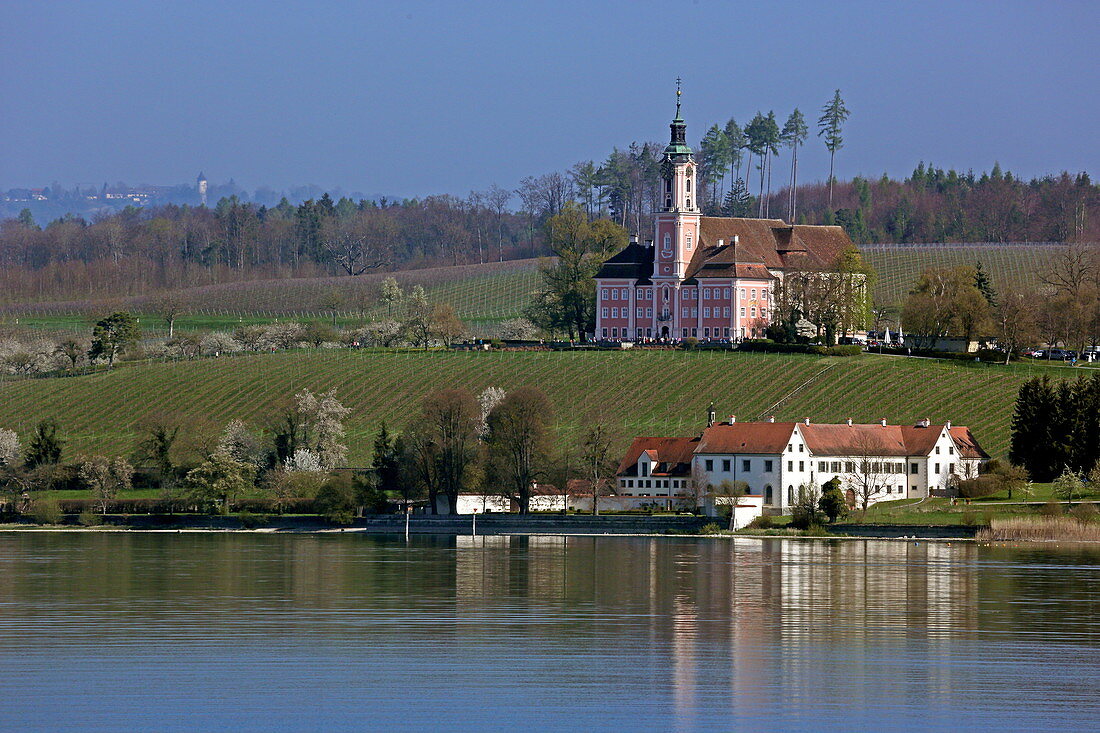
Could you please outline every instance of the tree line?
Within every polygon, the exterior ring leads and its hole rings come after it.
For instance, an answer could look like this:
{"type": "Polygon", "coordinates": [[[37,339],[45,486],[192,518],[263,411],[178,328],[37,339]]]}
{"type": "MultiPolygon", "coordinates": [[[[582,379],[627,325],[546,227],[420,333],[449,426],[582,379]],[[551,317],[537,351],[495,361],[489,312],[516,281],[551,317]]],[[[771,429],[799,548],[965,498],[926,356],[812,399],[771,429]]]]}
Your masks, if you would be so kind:
{"type": "MultiPolygon", "coordinates": [[[[458,513],[460,493],[471,492],[504,497],[523,513],[530,512],[536,487],[552,483],[561,491],[576,490],[578,480],[592,492],[607,494],[616,465],[608,429],[594,419],[578,447],[556,450],[554,415],[548,397],[538,388],[522,387],[509,391],[490,387],[477,396],[465,389],[445,389],[429,393],[402,432],[396,434],[383,422],[375,438],[369,466],[348,470],[344,420],[350,412],[331,390],[320,395],[304,390],[253,425],[234,419],[215,435],[189,430],[168,414],[149,419],[129,458],[81,455],[64,462],[66,440],[58,423],[51,419],[41,421],[25,444],[16,432],[0,428],[0,503],[9,510],[29,511],[46,490],[87,489],[102,513],[125,490],[138,487],[160,489],[161,501],[178,510],[229,513],[244,501],[267,501],[275,510],[304,499],[312,500],[318,512],[341,524],[363,514],[406,509],[410,503],[423,502],[431,513],[458,513]]],[[[599,495],[592,497],[593,511],[599,512],[599,495]]]]}

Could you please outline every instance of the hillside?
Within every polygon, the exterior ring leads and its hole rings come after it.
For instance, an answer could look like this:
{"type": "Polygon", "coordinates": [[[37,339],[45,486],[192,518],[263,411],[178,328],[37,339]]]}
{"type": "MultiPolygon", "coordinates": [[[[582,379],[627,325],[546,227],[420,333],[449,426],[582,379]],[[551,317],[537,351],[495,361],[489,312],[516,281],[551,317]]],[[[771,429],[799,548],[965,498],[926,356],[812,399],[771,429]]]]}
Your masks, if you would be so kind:
{"type": "Polygon", "coordinates": [[[689,434],[699,429],[708,403],[713,400],[720,415],[736,414],[744,420],[774,414],[779,418],[839,422],[849,417],[870,423],[883,417],[904,423],[926,417],[971,425],[989,452],[999,455],[1007,449],[1009,419],[1017,386],[1031,373],[1048,367],[974,365],[867,355],[850,359],[739,353],[692,352],[359,352],[338,350],[233,356],[201,361],[123,365],[113,373],[0,382],[0,426],[17,430],[26,440],[38,419],[56,417],[68,442],[66,453],[129,453],[145,419],[166,413],[186,426],[190,442],[211,438],[234,417],[262,425],[278,406],[297,391],[337,389],[340,398],[353,410],[348,423],[352,465],[361,465],[369,455],[371,440],[381,421],[402,427],[427,391],[456,385],[478,391],[493,385],[507,389],[530,384],[546,391],[554,404],[564,440],[575,440],[600,408],[614,432],[619,450],[636,435],[689,434]],[[802,389],[778,406],[774,406],[802,385],[802,389]]]}
{"type": "Polygon", "coordinates": [[[1042,272],[1050,267],[1055,258],[1067,245],[1057,243],[951,243],[947,244],[869,244],[859,246],[866,259],[874,268],[878,276],[875,292],[876,303],[890,305],[902,302],[914,285],[922,270],[929,267],[975,266],[979,261],[992,279],[995,288],[1002,289],[1010,285],[1028,288],[1037,286],[1042,272]]]}

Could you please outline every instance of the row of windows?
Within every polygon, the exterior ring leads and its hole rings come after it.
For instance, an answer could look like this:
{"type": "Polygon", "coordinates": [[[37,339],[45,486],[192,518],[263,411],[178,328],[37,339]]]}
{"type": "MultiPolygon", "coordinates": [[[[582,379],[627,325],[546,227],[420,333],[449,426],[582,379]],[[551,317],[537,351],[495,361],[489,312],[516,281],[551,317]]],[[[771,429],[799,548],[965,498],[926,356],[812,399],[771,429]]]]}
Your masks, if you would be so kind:
{"type": "MultiPolygon", "coordinates": [[[[741,471],[745,473],[752,471],[752,459],[741,459],[741,471]]],[[[728,472],[732,470],[732,459],[721,459],[721,471],[728,472]]],[[[774,461],[766,459],[763,462],[763,472],[770,473],[774,471],[774,461]]],[[[714,459],[704,459],[704,466],[706,471],[713,471],[715,464],[714,459]]]]}
{"type": "MultiPolygon", "coordinates": [[[[701,329],[703,338],[722,338],[729,339],[731,335],[731,328],[727,327],[705,327],[701,329]]],[[[627,338],[631,335],[629,328],[604,327],[600,330],[602,338],[627,338]]],[[[638,327],[635,334],[637,338],[651,338],[654,336],[652,327],[638,327]]],[[[700,337],[700,328],[682,328],[681,338],[700,337]]],[[[763,329],[752,328],[750,332],[751,338],[756,338],[763,333],[763,329]]],[[[740,338],[747,338],[746,329],[742,328],[738,330],[740,338]]]]}
{"type": "Polygon", "coordinates": [[[686,488],[686,480],[676,479],[624,479],[622,481],[624,488],[650,488],[686,488]]]}
{"type": "MultiPolygon", "coordinates": [[[[681,293],[682,300],[698,300],[701,289],[703,300],[720,299],[730,300],[731,288],[708,287],[696,288],[682,288],[681,293]]],[[[601,300],[619,300],[630,301],[630,288],[601,288],[601,300]]],[[[739,292],[740,300],[745,300],[747,292],[749,300],[756,300],[758,290],[741,288],[739,292]]],[[[639,288],[637,292],[637,298],[641,300],[650,300],[653,296],[652,288],[639,288]]],[[[760,300],[768,300],[768,289],[760,289],[760,300]]]]}
{"type": "MultiPolygon", "coordinates": [[[[902,474],[905,470],[905,462],[868,462],[864,465],[860,464],[859,472],[875,474],[883,473],[890,474],[902,474]]],[[[824,473],[828,472],[841,473],[843,464],[843,473],[857,473],[857,465],[855,461],[831,461],[818,461],[818,471],[824,473]]],[[[916,473],[917,463],[911,464],[912,473],[916,473]]]]}
{"type": "MultiPolygon", "coordinates": [[[[601,307],[601,317],[606,318],[628,317],[629,307],[601,307]]],[[[703,307],[703,318],[731,317],[731,308],[703,307]]],[[[636,318],[653,318],[653,308],[635,308],[636,318]]],[[[699,314],[699,308],[683,308],[683,314],[685,318],[697,318],[699,314]]],[[[752,306],[749,310],[752,318],[757,318],[757,308],[752,306]]],[[[738,312],[741,318],[746,317],[746,307],[741,307],[738,312]]],[[[763,309],[760,314],[763,315],[763,309]]]]}

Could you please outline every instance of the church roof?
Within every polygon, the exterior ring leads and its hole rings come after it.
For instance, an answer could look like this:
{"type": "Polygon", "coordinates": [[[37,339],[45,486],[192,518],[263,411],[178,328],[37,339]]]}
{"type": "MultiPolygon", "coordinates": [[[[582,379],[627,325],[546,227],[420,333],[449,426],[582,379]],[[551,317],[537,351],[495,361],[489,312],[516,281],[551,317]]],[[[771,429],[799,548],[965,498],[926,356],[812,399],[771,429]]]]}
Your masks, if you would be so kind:
{"type": "MultiPolygon", "coordinates": [[[[840,255],[852,242],[841,226],[789,225],[778,219],[761,219],[701,217],[700,242],[686,270],[686,279],[726,278],[771,279],[770,270],[805,269],[828,269],[834,266],[840,255]]],[[[628,247],[606,261],[597,274],[597,278],[642,279],[652,277],[654,248],[632,242],[628,247]]]]}

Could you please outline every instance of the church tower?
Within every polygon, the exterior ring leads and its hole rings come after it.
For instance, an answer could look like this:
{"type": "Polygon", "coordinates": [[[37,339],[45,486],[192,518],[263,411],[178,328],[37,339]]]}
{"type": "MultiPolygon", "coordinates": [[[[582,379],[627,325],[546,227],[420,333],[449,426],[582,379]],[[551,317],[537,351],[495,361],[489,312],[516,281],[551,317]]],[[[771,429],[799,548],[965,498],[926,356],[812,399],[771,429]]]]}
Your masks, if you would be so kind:
{"type": "Polygon", "coordinates": [[[699,244],[700,211],[698,205],[696,178],[697,168],[693,152],[686,142],[686,125],[680,113],[681,80],[677,78],[677,91],[676,115],[670,126],[671,136],[669,145],[665,148],[662,169],[662,207],[656,217],[654,245],[654,279],[674,281],[677,285],[684,279],[688,265],[699,244]]]}
{"type": "Polygon", "coordinates": [[[204,174],[201,171],[197,179],[197,189],[199,194],[201,206],[207,206],[207,192],[208,182],[204,174]]]}

